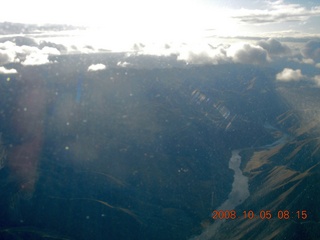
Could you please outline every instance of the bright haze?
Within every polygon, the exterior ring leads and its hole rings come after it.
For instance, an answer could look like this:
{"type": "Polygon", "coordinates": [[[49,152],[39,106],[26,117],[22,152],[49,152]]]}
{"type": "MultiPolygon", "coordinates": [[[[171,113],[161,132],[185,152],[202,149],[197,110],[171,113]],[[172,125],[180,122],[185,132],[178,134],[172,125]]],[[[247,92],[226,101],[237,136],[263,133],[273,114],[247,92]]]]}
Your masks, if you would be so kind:
{"type": "Polygon", "coordinates": [[[249,37],[284,37],[319,36],[319,30],[318,24],[320,17],[320,5],[315,1],[287,1],[281,0],[275,1],[257,0],[253,1],[243,0],[232,0],[228,1],[216,0],[202,0],[198,1],[184,0],[178,0],[172,1],[168,0],[158,1],[138,0],[134,1],[124,0],[118,0],[102,1],[98,0],[84,1],[66,1],[58,0],[48,4],[38,0],[24,1],[14,0],[1,3],[2,9],[9,9],[1,12],[0,21],[42,24],[48,23],[53,24],[67,24],[99,28],[105,41],[110,38],[119,41],[189,41],[207,36],[232,37],[236,36],[249,37]]]}
{"type": "Polygon", "coordinates": [[[320,18],[320,5],[315,1],[283,0],[272,1],[264,0],[232,0],[228,1],[216,0],[205,0],[193,1],[189,0],[159,1],[135,0],[137,1],[121,0],[100,1],[96,0],[75,2],[58,0],[53,3],[44,4],[41,0],[20,1],[14,0],[2,2],[1,7],[8,10],[1,13],[0,20],[4,25],[0,33],[2,36],[0,70],[4,73],[16,73],[16,69],[6,69],[4,64],[12,62],[19,62],[25,65],[37,65],[50,63],[47,56],[74,53],[90,53],[104,51],[123,52],[127,51],[142,54],[170,56],[176,56],[178,60],[196,64],[217,64],[229,62],[259,65],[264,64],[275,64],[280,61],[289,63],[279,70],[275,80],[286,82],[310,80],[319,86],[320,48],[320,29],[318,25],[320,18]],[[21,27],[16,31],[9,31],[8,23],[24,23],[26,27],[21,27]],[[27,37],[30,42],[24,43],[25,39],[19,43],[10,41],[9,37],[27,37]]]}

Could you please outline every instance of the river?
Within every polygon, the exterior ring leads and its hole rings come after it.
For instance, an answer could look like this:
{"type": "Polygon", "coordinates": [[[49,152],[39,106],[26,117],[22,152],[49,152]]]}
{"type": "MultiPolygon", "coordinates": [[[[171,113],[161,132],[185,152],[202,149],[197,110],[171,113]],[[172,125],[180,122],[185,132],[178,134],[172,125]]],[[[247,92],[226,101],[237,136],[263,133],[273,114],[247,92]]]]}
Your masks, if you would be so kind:
{"type": "MultiPolygon", "coordinates": [[[[233,210],[250,196],[248,178],[243,175],[240,167],[241,161],[241,157],[239,154],[240,150],[233,150],[232,155],[229,161],[229,168],[234,171],[234,178],[231,191],[228,196],[228,199],[219,206],[216,210],[233,210]]],[[[225,220],[216,220],[213,224],[207,228],[205,230],[201,235],[191,238],[194,240],[205,240],[210,239],[214,236],[216,231],[225,220]]]]}
{"type": "MultiPolygon", "coordinates": [[[[231,191],[228,196],[228,197],[220,206],[212,210],[234,210],[237,206],[241,204],[250,196],[248,178],[242,174],[240,167],[241,163],[241,157],[239,154],[240,151],[245,149],[239,150],[233,150],[232,155],[229,161],[229,168],[234,171],[234,178],[231,191]]],[[[198,236],[191,238],[191,240],[206,240],[213,239],[214,236],[219,227],[226,221],[224,220],[216,220],[213,224],[208,227],[198,236]]],[[[284,144],[290,139],[290,137],[276,128],[268,124],[268,125],[263,126],[268,130],[272,132],[275,131],[280,131],[282,135],[275,141],[271,143],[255,148],[257,150],[263,150],[270,149],[279,145],[284,144]]]]}

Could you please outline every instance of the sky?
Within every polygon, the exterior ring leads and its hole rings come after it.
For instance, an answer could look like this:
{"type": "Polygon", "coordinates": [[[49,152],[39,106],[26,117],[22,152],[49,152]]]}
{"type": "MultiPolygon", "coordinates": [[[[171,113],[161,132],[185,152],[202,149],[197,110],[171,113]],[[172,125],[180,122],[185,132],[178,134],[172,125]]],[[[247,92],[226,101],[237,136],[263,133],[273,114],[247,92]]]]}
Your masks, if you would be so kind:
{"type": "Polygon", "coordinates": [[[17,0],[10,0],[1,3],[2,12],[0,16],[0,21],[6,21],[26,23],[35,23],[39,24],[50,23],[68,24],[95,27],[110,33],[133,39],[155,39],[178,40],[182,38],[193,38],[205,35],[230,36],[251,36],[273,34],[286,34],[292,36],[300,35],[320,34],[320,29],[317,24],[320,19],[320,3],[316,1],[278,0],[274,1],[260,0],[166,0],[159,1],[149,0],[114,0],[104,1],[100,0],[80,1],[72,1],[58,0],[45,3],[40,0],[31,0],[27,1],[17,0]]]}
{"type": "MultiPolygon", "coordinates": [[[[24,65],[33,65],[50,64],[49,56],[70,53],[89,53],[106,50],[115,52],[126,51],[141,54],[146,54],[170,56],[175,55],[179,61],[183,61],[187,64],[210,64],[233,63],[263,65],[284,66],[275,76],[276,80],[284,82],[311,81],[320,87],[320,5],[317,1],[281,0],[166,0],[159,1],[147,0],[116,0],[102,1],[98,0],[82,1],[72,1],[58,0],[44,4],[44,1],[36,0],[23,1],[19,0],[13,0],[0,3],[2,11],[0,15],[0,22],[11,22],[31,24],[63,24],[81,26],[87,26],[85,30],[81,29],[68,34],[57,31],[19,34],[20,38],[13,41],[1,40],[0,34],[0,74],[17,74],[16,69],[5,68],[7,63],[20,63],[24,65]]],[[[107,70],[109,66],[98,65],[88,66],[88,72],[107,70]]],[[[134,66],[124,58],[117,66],[122,67],[134,66]]]]}

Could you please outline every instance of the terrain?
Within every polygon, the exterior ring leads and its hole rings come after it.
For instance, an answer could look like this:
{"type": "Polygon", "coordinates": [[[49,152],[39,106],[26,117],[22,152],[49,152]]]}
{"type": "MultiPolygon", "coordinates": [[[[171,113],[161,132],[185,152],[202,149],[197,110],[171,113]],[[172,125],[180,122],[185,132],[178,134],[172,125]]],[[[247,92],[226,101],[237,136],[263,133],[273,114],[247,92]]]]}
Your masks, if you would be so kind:
{"type": "Polygon", "coordinates": [[[290,88],[274,81],[276,70],[249,65],[228,63],[219,65],[187,65],[170,57],[161,57],[106,53],[102,54],[55,56],[53,63],[39,66],[22,66],[17,63],[12,64],[20,73],[12,76],[0,75],[1,105],[1,131],[4,145],[7,149],[9,163],[0,171],[1,201],[0,235],[2,239],[16,239],[30,237],[43,240],[47,235],[57,239],[105,239],[105,235],[112,239],[169,239],[184,239],[200,235],[214,223],[210,213],[227,199],[232,187],[233,171],[227,167],[233,150],[240,149],[242,173],[248,177],[250,196],[235,209],[239,212],[252,210],[257,213],[262,209],[274,212],[281,210],[297,211],[306,209],[308,216],[306,220],[297,219],[283,220],[238,219],[225,221],[214,234],[214,239],[284,239],[317,239],[319,194],[317,186],[319,179],[319,120],[318,116],[319,90],[307,85],[295,85],[290,88]],[[12,158],[20,147],[35,138],[39,143],[37,150],[29,146],[26,151],[36,159],[27,174],[13,164],[12,158]],[[105,70],[91,72],[87,71],[89,65],[102,63],[107,66],[105,70]],[[285,136],[289,136],[277,144],[266,147],[285,136]],[[40,122],[32,121],[36,115],[40,122]],[[121,63],[128,62],[125,68],[121,63]],[[35,101],[24,101],[31,98],[35,101]]]}

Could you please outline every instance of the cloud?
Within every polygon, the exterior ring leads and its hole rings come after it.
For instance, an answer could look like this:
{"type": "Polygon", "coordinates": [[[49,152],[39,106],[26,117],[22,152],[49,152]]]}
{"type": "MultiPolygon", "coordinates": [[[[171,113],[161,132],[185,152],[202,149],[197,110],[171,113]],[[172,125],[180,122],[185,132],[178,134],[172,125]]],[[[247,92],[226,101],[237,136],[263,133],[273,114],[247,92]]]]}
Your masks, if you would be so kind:
{"type": "Polygon", "coordinates": [[[44,47],[43,49],[39,49],[36,47],[25,46],[21,46],[18,50],[19,55],[20,53],[20,58],[19,58],[23,66],[24,65],[39,65],[46,64],[50,63],[49,56],[52,55],[60,55],[60,53],[57,49],[50,47],[44,47]]]}
{"type": "Polygon", "coordinates": [[[298,81],[306,78],[301,72],[301,70],[299,69],[294,70],[289,68],[284,68],[283,71],[277,74],[276,75],[276,80],[287,82],[292,81],[298,81]]]}
{"type": "Polygon", "coordinates": [[[280,42],[272,38],[271,38],[267,40],[262,40],[257,43],[257,45],[258,45],[267,51],[270,56],[286,56],[291,54],[291,50],[287,45],[280,42]]]}
{"type": "MultiPolygon", "coordinates": [[[[13,22],[7,22],[9,21],[1,22],[0,23],[0,34],[2,35],[15,34],[33,34],[36,32],[48,32],[67,30],[72,30],[80,28],[81,27],[70,26],[72,25],[58,24],[47,24],[47,23],[43,25],[36,24],[32,24],[18,23],[19,21],[14,20],[13,22]]],[[[30,18],[30,10],[32,11],[33,10],[38,11],[33,8],[28,10],[21,8],[23,11],[28,12],[28,16],[26,17],[30,18]]],[[[12,8],[14,8],[16,4],[12,2],[12,8]]],[[[24,14],[18,13],[14,15],[22,15],[24,14]]],[[[34,6],[33,4],[29,3],[30,6],[34,6]]],[[[39,22],[39,17],[38,20],[34,22],[39,22]]],[[[24,22],[26,21],[21,21],[24,22]]]]}
{"type": "Polygon", "coordinates": [[[137,51],[142,51],[145,47],[145,45],[141,43],[135,43],[132,48],[134,51],[139,52],[137,51]]]}
{"type": "Polygon", "coordinates": [[[106,69],[106,65],[102,64],[93,64],[89,66],[87,70],[87,71],[91,72],[89,71],[97,71],[106,69]]]}
{"type": "Polygon", "coordinates": [[[23,65],[38,65],[50,63],[49,56],[54,55],[60,55],[60,51],[53,47],[44,46],[42,49],[39,49],[38,46],[33,46],[23,45],[19,46],[24,41],[28,42],[32,45],[32,41],[28,38],[18,38],[20,42],[18,45],[14,42],[8,41],[0,43],[0,64],[2,65],[8,63],[19,62],[23,65]]]}
{"type": "Polygon", "coordinates": [[[277,1],[267,2],[267,6],[264,10],[258,9],[242,9],[238,11],[233,17],[241,22],[251,24],[265,24],[269,23],[290,22],[300,22],[305,21],[309,18],[313,16],[320,16],[320,7],[315,7],[311,9],[307,9],[299,4],[289,4],[285,3],[281,0],[277,1]]]}
{"type": "Polygon", "coordinates": [[[178,58],[176,59],[185,61],[189,63],[196,64],[217,64],[225,62],[229,62],[232,60],[231,59],[227,57],[226,49],[230,46],[228,46],[220,45],[215,47],[207,44],[200,46],[199,44],[197,47],[193,47],[192,50],[184,49],[179,50],[178,58]]]}
{"type": "Polygon", "coordinates": [[[117,66],[122,67],[127,67],[133,65],[131,63],[124,61],[125,62],[119,61],[117,64],[117,66]]]}
{"type": "Polygon", "coordinates": [[[50,63],[49,59],[47,54],[43,54],[40,52],[34,52],[26,56],[26,58],[22,63],[22,65],[40,65],[50,63]]]}
{"type": "Polygon", "coordinates": [[[240,44],[235,44],[230,47],[227,51],[227,56],[232,58],[232,59],[235,63],[254,64],[254,65],[259,64],[263,64],[267,63],[270,59],[269,60],[268,54],[266,50],[259,46],[254,45],[246,43],[238,43],[240,44]]]}
{"type": "Polygon", "coordinates": [[[60,55],[60,51],[58,49],[51,47],[46,46],[42,48],[41,51],[42,54],[51,55],[60,55]]]}
{"type": "MultiPolygon", "coordinates": [[[[187,50],[183,49],[178,51],[178,60],[182,60],[189,63],[198,64],[217,64],[229,62],[258,65],[259,64],[266,64],[271,60],[269,56],[268,51],[261,46],[247,43],[236,43],[231,45],[224,45],[212,46],[211,44],[207,44],[201,47],[191,48],[193,50],[187,50]]],[[[280,48],[283,53],[291,51],[287,46],[281,44],[275,40],[268,41],[260,42],[267,48],[272,52],[280,48]]]]}
{"type": "Polygon", "coordinates": [[[312,40],[308,42],[304,45],[304,46],[301,51],[302,55],[306,58],[309,58],[314,60],[318,62],[319,60],[320,62],[320,40],[312,40]]]}
{"type": "Polygon", "coordinates": [[[0,63],[1,65],[4,64],[12,62],[14,62],[16,56],[15,52],[5,49],[4,50],[0,48],[0,63]]]}
{"type": "Polygon", "coordinates": [[[16,74],[17,72],[17,70],[15,69],[7,69],[4,67],[0,67],[0,74],[16,74]]]}
{"type": "Polygon", "coordinates": [[[60,44],[53,43],[48,41],[41,41],[39,45],[39,48],[42,49],[45,47],[49,47],[57,49],[60,53],[67,53],[67,49],[64,45],[60,44]]]}
{"type": "Polygon", "coordinates": [[[16,47],[15,43],[13,43],[9,41],[5,41],[0,43],[0,62],[1,66],[3,64],[14,62],[16,58],[16,47]]]}
{"type": "Polygon", "coordinates": [[[8,39],[8,40],[15,43],[18,46],[38,46],[38,44],[33,38],[21,36],[16,36],[11,38],[8,39]]]}
{"type": "Polygon", "coordinates": [[[302,63],[307,64],[313,65],[314,64],[314,60],[310,58],[303,58],[302,61],[302,63]]]}
{"type": "Polygon", "coordinates": [[[320,63],[317,63],[315,66],[318,68],[320,68],[320,63]]]}
{"type": "Polygon", "coordinates": [[[316,75],[313,79],[316,84],[316,85],[320,87],[320,75],[316,75]]]}
{"type": "Polygon", "coordinates": [[[304,64],[313,65],[317,66],[316,65],[313,59],[307,58],[303,58],[303,57],[298,55],[298,56],[293,58],[289,58],[289,60],[297,63],[304,64]]]}

